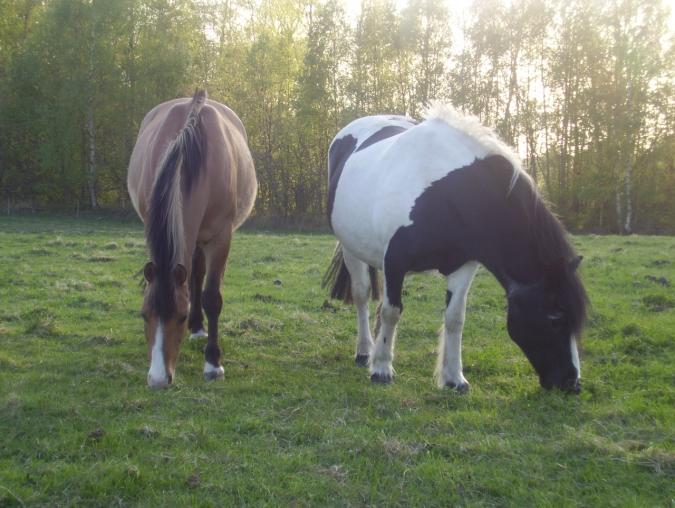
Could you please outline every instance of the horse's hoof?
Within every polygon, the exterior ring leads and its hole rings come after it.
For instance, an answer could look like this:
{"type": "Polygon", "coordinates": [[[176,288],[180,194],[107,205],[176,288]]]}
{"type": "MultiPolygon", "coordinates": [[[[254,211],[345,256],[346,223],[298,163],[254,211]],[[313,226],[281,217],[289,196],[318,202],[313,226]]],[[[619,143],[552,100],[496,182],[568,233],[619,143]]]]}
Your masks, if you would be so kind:
{"type": "Polygon", "coordinates": [[[391,384],[393,381],[394,377],[392,374],[380,373],[374,373],[370,375],[371,382],[378,384],[391,384]]]}
{"type": "Polygon", "coordinates": [[[215,367],[206,361],[204,369],[204,379],[207,381],[221,380],[224,379],[224,368],[221,366],[215,367]]]}
{"type": "Polygon", "coordinates": [[[461,394],[465,394],[469,392],[469,390],[470,386],[468,382],[457,384],[453,382],[450,381],[445,383],[445,387],[447,387],[455,390],[459,393],[461,394]]]}
{"type": "Polygon", "coordinates": [[[357,354],[355,358],[355,362],[356,366],[360,367],[364,367],[368,365],[369,358],[369,354],[357,354]]]}
{"type": "Polygon", "coordinates": [[[204,329],[199,329],[199,330],[191,332],[189,339],[192,340],[200,338],[203,338],[208,336],[204,329]]]}
{"type": "Polygon", "coordinates": [[[204,376],[205,381],[209,381],[222,380],[224,379],[224,372],[206,372],[205,371],[204,376]]]}

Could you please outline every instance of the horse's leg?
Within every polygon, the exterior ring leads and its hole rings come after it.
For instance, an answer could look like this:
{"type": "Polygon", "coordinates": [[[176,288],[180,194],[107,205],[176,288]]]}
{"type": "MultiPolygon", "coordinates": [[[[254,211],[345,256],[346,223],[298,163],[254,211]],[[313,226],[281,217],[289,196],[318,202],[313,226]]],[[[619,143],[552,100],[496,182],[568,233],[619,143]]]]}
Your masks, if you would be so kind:
{"type": "Polygon", "coordinates": [[[394,353],[393,353],[396,335],[396,327],[402,311],[401,293],[405,271],[392,269],[385,261],[385,278],[384,297],[380,311],[380,326],[373,349],[370,361],[370,367],[371,381],[378,383],[391,383],[394,377],[393,362],[394,353]]]}
{"type": "Polygon", "coordinates": [[[369,322],[369,310],[368,305],[370,285],[369,268],[367,264],[357,258],[343,246],[343,258],[350,275],[352,298],[356,307],[357,315],[358,333],[355,362],[359,366],[366,366],[373,343],[369,322]]]}
{"type": "Polygon", "coordinates": [[[224,370],[220,363],[221,353],[218,342],[218,321],[222,307],[222,299],[220,287],[228,256],[232,234],[231,226],[228,226],[223,232],[204,246],[206,266],[206,281],[202,297],[204,310],[208,320],[208,337],[205,354],[204,376],[206,380],[222,379],[224,375],[224,370]]]}
{"type": "Polygon", "coordinates": [[[188,322],[188,327],[191,333],[190,339],[207,336],[203,324],[202,299],[202,289],[205,273],[205,257],[203,249],[197,245],[194,253],[192,263],[192,270],[190,282],[190,310],[188,322]]]}
{"type": "Polygon", "coordinates": [[[439,351],[435,376],[439,387],[447,386],[456,389],[460,392],[468,391],[469,385],[462,372],[461,346],[463,325],[464,326],[467,294],[478,267],[478,262],[468,262],[447,277],[447,286],[445,320],[445,325],[439,340],[439,351]]]}

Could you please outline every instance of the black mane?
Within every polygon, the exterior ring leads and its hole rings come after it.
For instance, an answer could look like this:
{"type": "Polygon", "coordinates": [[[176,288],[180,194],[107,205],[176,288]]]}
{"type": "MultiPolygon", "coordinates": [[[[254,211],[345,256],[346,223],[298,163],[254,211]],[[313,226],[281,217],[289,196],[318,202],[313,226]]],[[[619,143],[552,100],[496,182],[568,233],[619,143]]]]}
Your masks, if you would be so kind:
{"type": "Polygon", "coordinates": [[[155,277],[156,284],[151,287],[150,304],[161,319],[168,320],[175,310],[173,269],[179,261],[184,240],[182,233],[182,196],[188,196],[194,182],[199,178],[205,153],[205,138],[199,114],[206,99],[206,92],[202,90],[196,92],[190,105],[190,110],[184,127],[168,147],[155,181],[150,200],[146,223],[146,236],[150,252],[150,258],[156,264],[155,277]]]}
{"type": "Polygon", "coordinates": [[[522,207],[529,222],[529,231],[532,244],[535,250],[537,260],[545,269],[552,268],[561,268],[557,273],[559,280],[559,292],[558,297],[563,307],[567,312],[574,335],[579,339],[587,316],[588,297],[576,269],[570,269],[569,266],[577,255],[568,239],[566,230],[559,220],[549,209],[545,201],[529,179],[523,175],[519,176],[510,192],[509,200],[514,200],[522,207]]]}

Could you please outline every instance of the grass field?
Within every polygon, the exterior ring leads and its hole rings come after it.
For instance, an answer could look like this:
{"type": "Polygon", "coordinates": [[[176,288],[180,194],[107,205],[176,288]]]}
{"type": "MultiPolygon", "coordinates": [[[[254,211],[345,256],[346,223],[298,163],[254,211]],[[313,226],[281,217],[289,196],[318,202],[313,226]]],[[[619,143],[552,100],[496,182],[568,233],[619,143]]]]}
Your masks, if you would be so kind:
{"type": "Polygon", "coordinates": [[[355,326],[353,310],[339,302],[327,302],[319,282],[332,254],[334,239],[327,235],[240,232],[235,239],[223,290],[224,307],[220,325],[226,380],[208,384],[202,378],[204,340],[184,343],[173,389],[153,392],[146,387],[147,359],[139,312],[141,301],[138,273],[146,259],[141,225],[105,219],[0,218],[0,506],[24,505],[79,506],[87,505],[214,506],[244,505],[335,506],[674,506],[675,462],[675,237],[574,237],[574,243],[585,258],[581,270],[593,305],[582,354],[583,393],[578,397],[540,390],[535,374],[506,332],[503,292],[488,272],[481,268],[470,293],[464,337],[465,374],[472,387],[468,396],[437,389],[432,381],[436,344],[444,306],[444,280],[429,274],[407,277],[396,354],[397,380],[392,386],[371,385],[366,371],[353,365],[355,326]]]}

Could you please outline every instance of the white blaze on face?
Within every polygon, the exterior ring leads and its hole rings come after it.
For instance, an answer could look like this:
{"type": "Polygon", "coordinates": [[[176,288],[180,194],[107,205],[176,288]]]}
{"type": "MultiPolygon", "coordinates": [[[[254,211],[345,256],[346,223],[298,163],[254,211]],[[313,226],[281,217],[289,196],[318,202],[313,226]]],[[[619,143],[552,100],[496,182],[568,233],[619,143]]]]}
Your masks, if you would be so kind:
{"type": "Polygon", "coordinates": [[[163,326],[160,320],[156,329],[155,339],[151,353],[151,362],[150,369],[148,373],[148,384],[151,386],[164,386],[168,384],[168,377],[166,373],[163,350],[163,326]]]}
{"type": "Polygon", "coordinates": [[[580,367],[580,363],[577,345],[574,337],[573,336],[570,342],[571,354],[572,362],[577,371],[578,378],[582,377],[581,376],[580,367]]]}

